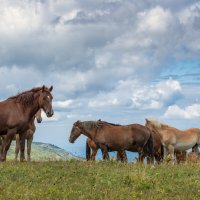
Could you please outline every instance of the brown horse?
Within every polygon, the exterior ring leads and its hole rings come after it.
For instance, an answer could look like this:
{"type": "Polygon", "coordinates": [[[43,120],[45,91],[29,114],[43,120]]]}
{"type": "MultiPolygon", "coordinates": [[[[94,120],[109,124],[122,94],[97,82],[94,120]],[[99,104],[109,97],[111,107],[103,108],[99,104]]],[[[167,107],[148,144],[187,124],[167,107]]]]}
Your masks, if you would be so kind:
{"type": "Polygon", "coordinates": [[[7,152],[10,146],[12,140],[17,133],[19,134],[20,142],[20,161],[23,161],[25,158],[24,154],[25,140],[26,132],[29,128],[31,121],[39,109],[42,108],[48,117],[53,116],[52,101],[53,97],[51,93],[53,87],[48,88],[44,86],[42,87],[38,87],[21,93],[15,96],[11,97],[4,101],[0,102],[0,135],[7,135],[6,139],[1,151],[1,156],[0,160],[5,162],[6,158],[7,152]]]}
{"type": "Polygon", "coordinates": [[[69,142],[72,143],[82,134],[83,134],[93,140],[101,149],[103,153],[103,158],[108,160],[108,151],[130,150],[134,147],[137,151],[139,153],[140,157],[144,155],[151,158],[151,162],[153,162],[153,143],[151,133],[149,129],[144,126],[138,124],[124,125],[117,125],[106,122],[100,121],[87,121],[83,122],[77,121],[73,125],[69,139],[69,142]]]}
{"type": "Polygon", "coordinates": [[[156,121],[146,119],[146,126],[152,131],[153,131],[157,132],[160,136],[162,144],[164,147],[164,160],[167,156],[169,151],[171,159],[174,163],[174,154],[175,150],[187,150],[195,146],[200,144],[200,129],[196,128],[189,129],[182,131],[168,125],[160,123],[156,121]]]}
{"type": "MultiPolygon", "coordinates": [[[[95,160],[96,155],[98,151],[99,148],[100,150],[100,148],[94,141],[89,138],[87,138],[86,143],[86,158],[87,162],[89,160],[95,160]],[[92,155],[91,152],[91,148],[92,150],[92,155]]],[[[127,156],[125,151],[123,151],[119,150],[118,152],[117,150],[117,161],[126,162],[127,162],[127,156]]],[[[102,154],[103,156],[103,151],[102,154]]]]}
{"type": "MultiPolygon", "coordinates": [[[[38,123],[41,123],[42,122],[41,109],[38,110],[38,111],[31,121],[29,125],[29,129],[27,130],[25,134],[26,134],[25,138],[27,141],[27,161],[31,161],[30,155],[31,153],[31,145],[33,140],[33,136],[35,132],[36,129],[34,121],[36,119],[38,123]]],[[[20,145],[20,141],[19,134],[16,134],[14,138],[12,139],[16,141],[15,154],[15,160],[17,161],[20,145]]],[[[5,135],[1,137],[2,141],[3,143],[6,139],[6,135],[5,135]]]]}

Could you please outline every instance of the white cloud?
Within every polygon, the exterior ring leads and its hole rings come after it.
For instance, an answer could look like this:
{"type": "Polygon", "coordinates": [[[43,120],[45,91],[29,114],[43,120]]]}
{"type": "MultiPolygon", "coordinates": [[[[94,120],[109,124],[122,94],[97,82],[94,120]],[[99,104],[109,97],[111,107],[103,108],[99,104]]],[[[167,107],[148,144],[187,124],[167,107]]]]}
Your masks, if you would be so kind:
{"type": "Polygon", "coordinates": [[[177,118],[190,119],[199,118],[200,116],[200,104],[193,104],[193,105],[185,107],[186,108],[181,108],[177,105],[175,105],[169,106],[164,115],[164,117],[169,118],[177,118]]]}
{"type": "Polygon", "coordinates": [[[141,109],[158,109],[172,104],[178,100],[181,96],[182,94],[182,90],[181,86],[179,82],[175,80],[169,79],[169,80],[161,82],[155,85],[145,86],[142,85],[142,84],[132,80],[122,81],[120,81],[114,90],[109,92],[102,92],[89,101],[88,106],[91,107],[101,107],[116,106],[120,106],[131,107],[141,109]]]}
{"type": "Polygon", "coordinates": [[[165,10],[161,7],[160,6],[156,6],[156,7],[150,10],[145,11],[141,12],[138,13],[139,23],[139,31],[144,31],[160,32],[166,32],[168,29],[173,19],[173,18],[169,10],[165,10]]]}
{"type": "Polygon", "coordinates": [[[58,120],[66,119],[67,118],[67,114],[64,112],[54,112],[54,115],[52,117],[48,118],[45,113],[46,112],[42,111],[42,121],[47,122],[60,121],[58,120]]]}
{"type": "Polygon", "coordinates": [[[60,109],[65,108],[69,108],[73,105],[74,101],[70,99],[69,100],[61,101],[54,101],[53,103],[53,107],[56,108],[62,108],[60,109]]]}

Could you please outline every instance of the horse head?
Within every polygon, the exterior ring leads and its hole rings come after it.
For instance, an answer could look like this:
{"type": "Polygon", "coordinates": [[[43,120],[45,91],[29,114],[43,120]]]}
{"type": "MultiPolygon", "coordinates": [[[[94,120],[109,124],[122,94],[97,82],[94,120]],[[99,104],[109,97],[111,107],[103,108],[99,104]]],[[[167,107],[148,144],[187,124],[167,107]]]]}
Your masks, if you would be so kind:
{"type": "Polygon", "coordinates": [[[81,135],[82,131],[82,126],[80,121],[78,119],[78,121],[73,124],[73,125],[69,139],[70,144],[71,143],[74,143],[77,138],[81,135]]]}
{"type": "Polygon", "coordinates": [[[39,107],[43,109],[47,116],[48,117],[52,117],[54,113],[52,106],[52,101],[53,97],[51,93],[52,89],[53,91],[53,86],[52,86],[49,88],[48,88],[44,86],[43,86],[39,93],[39,107]]]}

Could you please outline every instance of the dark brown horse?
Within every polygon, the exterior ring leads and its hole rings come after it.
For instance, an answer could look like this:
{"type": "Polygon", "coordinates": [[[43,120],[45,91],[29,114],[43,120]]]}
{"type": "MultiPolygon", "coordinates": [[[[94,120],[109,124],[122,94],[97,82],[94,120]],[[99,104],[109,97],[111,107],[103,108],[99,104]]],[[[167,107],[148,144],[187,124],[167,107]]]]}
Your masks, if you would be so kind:
{"type": "MultiPolygon", "coordinates": [[[[97,153],[100,148],[94,141],[89,138],[87,138],[86,143],[86,159],[87,161],[91,160],[95,160],[96,155],[97,153]],[[91,152],[91,148],[92,150],[92,155],[91,152]]],[[[125,151],[123,151],[119,150],[118,152],[117,150],[117,159],[115,160],[123,162],[127,162],[127,156],[125,151]]],[[[103,151],[102,154],[103,156],[103,151]]]]}
{"type": "Polygon", "coordinates": [[[153,162],[153,142],[150,130],[144,126],[137,124],[123,125],[125,126],[119,125],[115,125],[107,122],[99,121],[87,121],[83,122],[77,121],[73,125],[69,139],[69,142],[73,143],[81,134],[83,134],[93,140],[102,150],[104,159],[108,159],[108,151],[130,150],[134,147],[137,151],[139,153],[140,157],[144,155],[150,158],[151,162],[153,162]]]}
{"type": "Polygon", "coordinates": [[[29,129],[29,125],[31,121],[39,109],[42,108],[48,117],[53,116],[52,101],[53,97],[51,93],[53,87],[48,88],[44,86],[42,87],[38,87],[21,93],[15,96],[11,97],[4,101],[0,102],[0,135],[7,135],[6,140],[2,147],[0,160],[5,162],[6,158],[7,152],[10,146],[11,142],[17,132],[19,134],[20,142],[20,161],[23,161],[25,158],[24,154],[25,140],[26,131],[29,129]]]}

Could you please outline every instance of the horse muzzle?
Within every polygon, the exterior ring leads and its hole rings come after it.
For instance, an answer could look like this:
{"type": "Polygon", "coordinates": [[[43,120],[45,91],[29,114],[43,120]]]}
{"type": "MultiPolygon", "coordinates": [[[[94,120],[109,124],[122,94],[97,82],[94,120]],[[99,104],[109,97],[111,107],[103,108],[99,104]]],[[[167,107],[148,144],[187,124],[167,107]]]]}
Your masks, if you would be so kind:
{"type": "Polygon", "coordinates": [[[45,114],[47,114],[47,117],[52,117],[54,115],[54,111],[52,110],[50,111],[49,111],[45,114]]]}
{"type": "Polygon", "coordinates": [[[74,142],[73,138],[69,138],[68,140],[70,143],[74,143],[74,142]]]}
{"type": "Polygon", "coordinates": [[[41,123],[42,121],[42,119],[37,119],[37,123],[41,123]]]}

